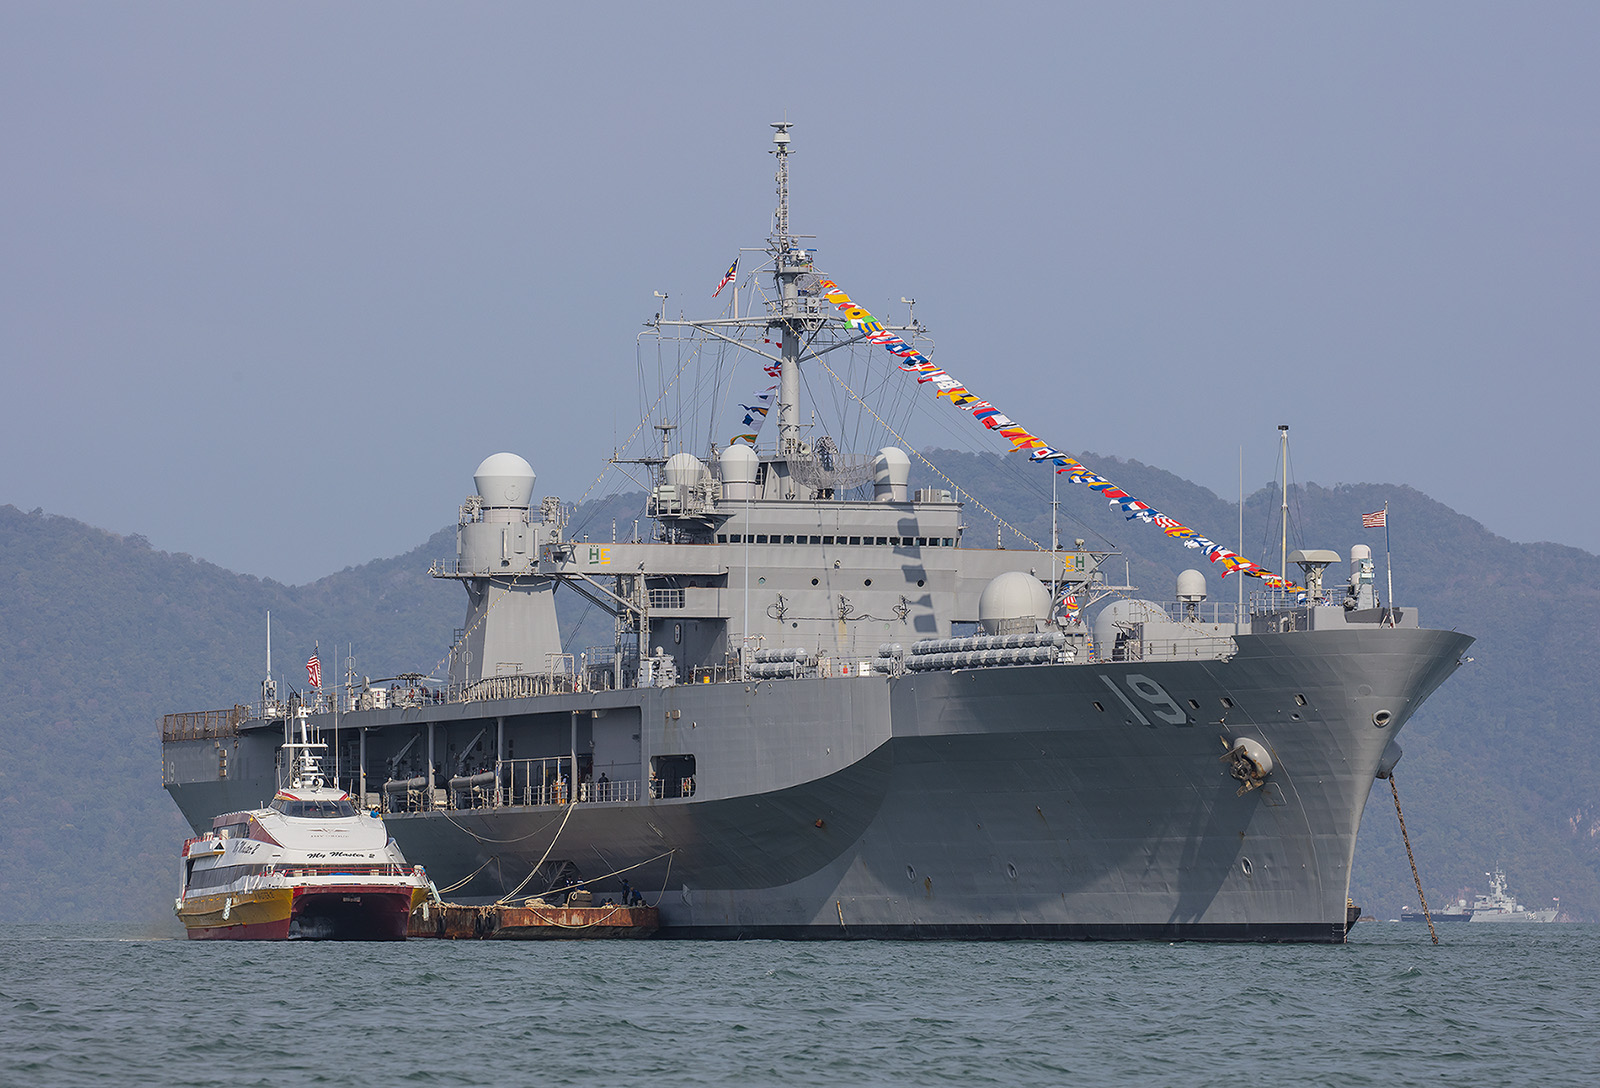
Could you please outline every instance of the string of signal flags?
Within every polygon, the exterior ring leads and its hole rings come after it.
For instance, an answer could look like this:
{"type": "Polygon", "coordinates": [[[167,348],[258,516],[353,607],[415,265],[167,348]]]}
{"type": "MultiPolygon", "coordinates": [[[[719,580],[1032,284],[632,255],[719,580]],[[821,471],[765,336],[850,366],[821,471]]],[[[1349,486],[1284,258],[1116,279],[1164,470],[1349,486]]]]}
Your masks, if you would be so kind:
{"type": "Polygon", "coordinates": [[[823,294],[836,307],[849,327],[854,328],[901,360],[899,370],[914,375],[918,383],[933,385],[936,397],[944,398],[1011,442],[1017,450],[1026,452],[1032,462],[1053,465],[1073,482],[1097,492],[1129,519],[1154,525],[1186,547],[1200,551],[1221,568],[1223,578],[1234,571],[1259,579],[1270,588],[1291,591],[1301,588],[1284,577],[1215,542],[1138,499],[1038,437],[982,399],[899,336],[883,328],[870,312],[856,303],[834,281],[825,279],[818,286],[823,294]]]}

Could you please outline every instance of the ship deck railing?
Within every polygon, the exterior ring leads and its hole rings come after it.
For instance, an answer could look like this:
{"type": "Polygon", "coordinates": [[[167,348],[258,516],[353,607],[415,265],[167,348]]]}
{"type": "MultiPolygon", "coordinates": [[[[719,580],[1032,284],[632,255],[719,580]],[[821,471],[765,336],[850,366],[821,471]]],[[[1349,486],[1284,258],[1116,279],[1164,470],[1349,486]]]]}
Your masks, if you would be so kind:
{"type": "MultiPolygon", "coordinates": [[[[335,686],[295,696],[311,714],[394,709],[422,709],[431,705],[456,704],[560,694],[578,694],[656,686],[639,683],[640,659],[636,652],[617,653],[612,647],[592,647],[579,654],[552,654],[543,672],[511,672],[464,683],[442,683],[418,676],[392,685],[335,686]]],[[[899,649],[885,654],[881,637],[812,648],[752,638],[751,652],[742,660],[736,652],[717,662],[692,664],[675,678],[675,684],[719,684],[788,679],[854,679],[866,676],[903,677],[917,636],[888,642],[899,649]],[[776,670],[756,668],[756,648],[797,652],[793,667],[776,670]]],[[[1137,637],[1139,624],[1129,623],[1129,637],[1117,643],[1093,639],[1082,626],[1068,630],[1068,646],[1051,664],[1093,664],[1140,660],[1226,660],[1238,651],[1231,633],[1241,613],[1234,602],[1167,602],[1160,605],[1167,621],[1194,626],[1193,637],[1137,637]],[[1206,625],[1230,628],[1229,633],[1204,633],[1206,625]]],[[[244,722],[281,723],[292,714],[292,699],[237,705],[228,709],[164,715],[160,721],[163,742],[237,737],[244,722]]],[[[1266,596],[1287,604],[1293,597],[1286,594],[1255,594],[1248,609],[1256,612],[1266,596]]],[[[1025,664],[997,663],[965,667],[1030,667],[1025,664]]],[[[966,625],[968,634],[976,633],[976,624],[966,625]]]]}
{"type": "Polygon", "coordinates": [[[214,739],[237,736],[243,722],[259,715],[254,707],[240,704],[225,710],[172,713],[163,715],[161,725],[163,742],[190,740],[214,739]]]}
{"type": "Polygon", "coordinates": [[[386,789],[367,795],[369,804],[375,802],[386,814],[438,810],[467,810],[508,807],[563,807],[574,801],[581,804],[640,801],[646,786],[640,779],[611,779],[603,768],[601,777],[595,778],[582,762],[575,799],[571,787],[572,754],[539,758],[500,761],[493,767],[470,777],[488,779],[481,783],[454,785],[447,789],[434,788],[386,789]]]}

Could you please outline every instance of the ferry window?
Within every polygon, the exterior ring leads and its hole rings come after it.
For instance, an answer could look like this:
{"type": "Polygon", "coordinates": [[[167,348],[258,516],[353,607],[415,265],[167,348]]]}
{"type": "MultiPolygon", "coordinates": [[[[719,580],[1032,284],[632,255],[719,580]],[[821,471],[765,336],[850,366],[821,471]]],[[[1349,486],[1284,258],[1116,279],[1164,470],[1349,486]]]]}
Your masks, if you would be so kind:
{"type": "Polygon", "coordinates": [[[724,544],[729,542],[727,534],[718,534],[717,539],[718,544],[724,544]]]}
{"type": "Polygon", "coordinates": [[[943,546],[948,547],[955,547],[955,542],[954,538],[944,538],[943,542],[943,546]]]}
{"type": "Polygon", "coordinates": [[[833,545],[836,539],[832,536],[824,536],[822,539],[822,543],[826,545],[833,545]]]}
{"type": "Polygon", "coordinates": [[[761,544],[765,544],[768,542],[768,538],[766,534],[756,534],[756,543],[761,544]]]}
{"type": "Polygon", "coordinates": [[[811,585],[815,586],[819,584],[819,580],[816,578],[811,578],[811,585]]]}
{"type": "Polygon", "coordinates": [[[915,539],[916,546],[921,547],[927,546],[926,545],[927,538],[923,537],[919,537],[915,539]]]}
{"type": "Polygon", "coordinates": [[[888,537],[877,537],[876,541],[879,546],[887,545],[888,541],[888,537]]]}
{"type": "Polygon", "coordinates": [[[822,543],[822,537],[813,535],[809,537],[809,544],[816,545],[822,543]]]}
{"type": "Polygon", "coordinates": [[[1233,701],[1228,697],[1224,696],[1219,698],[1223,709],[1232,709],[1234,705],[1233,701]]]}
{"type": "Polygon", "coordinates": [[[851,545],[861,545],[861,537],[857,536],[850,536],[847,542],[851,545]]]}
{"type": "Polygon", "coordinates": [[[785,534],[783,538],[783,544],[791,544],[795,543],[795,538],[793,535],[789,535],[785,534]]]}
{"type": "Polygon", "coordinates": [[[347,800],[326,800],[322,801],[274,801],[273,806],[290,818],[323,819],[355,816],[354,806],[347,800]]]}

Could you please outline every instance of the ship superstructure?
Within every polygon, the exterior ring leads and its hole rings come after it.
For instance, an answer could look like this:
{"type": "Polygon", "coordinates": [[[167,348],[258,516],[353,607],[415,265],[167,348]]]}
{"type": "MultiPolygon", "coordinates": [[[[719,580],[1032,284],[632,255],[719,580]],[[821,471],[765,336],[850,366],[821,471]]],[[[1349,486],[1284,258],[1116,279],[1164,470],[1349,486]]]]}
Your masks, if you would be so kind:
{"type": "MultiPolygon", "coordinates": [[[[648,457],[647,533],[608,543],[570,539],[566,506],[534,499],[535,473],[523,457],[499,452],[480,464],[459,521],[457,555],[431,572],[465,586],[469,607],[442,681],[339,694],[341,785],[383,811],[393,836],[458,898],[492,901],[578,888],[620,898],[624,880],[659,904],[663,936],[1148,938],[1342,941],[1357,827],[1374,775],[1400,727],[1456,666],[1470,637],[1420,627],[1415,613],[1377,600],[1369,555],[1354,551],[1348,589],[1324,591],[1323,571],[1342,557],[1325,550],[1289,554],[1305,575],[1305,590],[1256,593],[1247,608],[1209,600],[1203,573],[1183,571],[1172,603],[1134,599],[1102,575],[1107,549],[975,547],[952,490],[911,487],[911,458],[899,443],[852,457],[831,434],[809,434],[800,412],[801,372],[866,339],[828,304],[812,253],[788,233],[788,124],[775,125],[779,202],[767,253],[770,289],[714,321],[652,320],[652,331],[692,334],[756,352],[774,374],[775,446],[763,452],[750,440],[648,457]],[[614,618],[611,646],[577,651],[563,642],[556,593],[577,592],[614,618]]],[[[269,779],[282,746],[282,720],[264,706],[203,719],[171,715],[164,729],[166,785],[192,822],[269,779]]]]}

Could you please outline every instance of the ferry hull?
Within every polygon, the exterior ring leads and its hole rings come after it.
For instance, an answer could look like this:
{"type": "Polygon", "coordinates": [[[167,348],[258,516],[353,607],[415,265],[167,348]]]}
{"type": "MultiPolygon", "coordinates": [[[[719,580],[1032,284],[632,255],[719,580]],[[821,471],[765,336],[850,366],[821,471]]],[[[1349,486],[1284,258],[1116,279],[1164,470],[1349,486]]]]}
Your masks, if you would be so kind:
{"type": "Polygon", "coordinates": [[[292,939],[378,941],[405,940],[412,907],[425,892],[409,887],[350,885],[313,888],[288,887],[221,895],[196,896],[185,900],[177,912],[190,940],[283,940],[292,939]]]}

